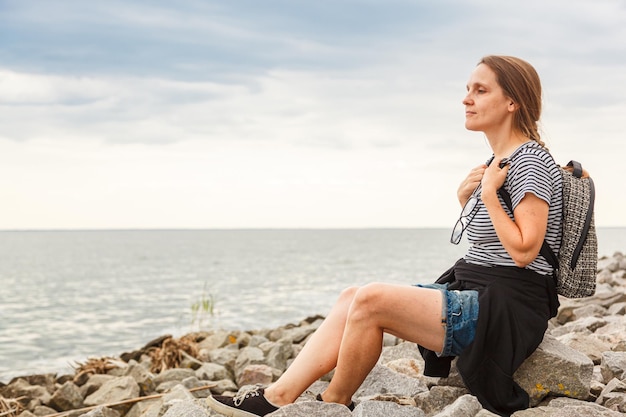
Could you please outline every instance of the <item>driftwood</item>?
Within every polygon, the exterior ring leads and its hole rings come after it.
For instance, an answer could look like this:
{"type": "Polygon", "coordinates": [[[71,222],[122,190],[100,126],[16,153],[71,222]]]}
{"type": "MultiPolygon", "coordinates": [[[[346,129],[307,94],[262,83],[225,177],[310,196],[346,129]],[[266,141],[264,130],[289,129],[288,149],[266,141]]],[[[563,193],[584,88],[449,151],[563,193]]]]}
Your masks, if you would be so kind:
{"type": "MultiPolygon", "coordinates": [[[[95,409],[101,407],[106,407],[110,408],[125,405],[132,404],[143,401],[148,400],[160,398],[168,393],[160,393],[162,394],[157,394],[130,399],[117,402],[92,406],[79,409],[70,410],[44,416],[45,417],[64,417],[76,412],[87,412],[95,409]]],[[[190,392],[200,391],[202,390],[209,389],[216,386],[216,384],[211,384],[200,387],[196,387],[188,390],[190,392]]]]}

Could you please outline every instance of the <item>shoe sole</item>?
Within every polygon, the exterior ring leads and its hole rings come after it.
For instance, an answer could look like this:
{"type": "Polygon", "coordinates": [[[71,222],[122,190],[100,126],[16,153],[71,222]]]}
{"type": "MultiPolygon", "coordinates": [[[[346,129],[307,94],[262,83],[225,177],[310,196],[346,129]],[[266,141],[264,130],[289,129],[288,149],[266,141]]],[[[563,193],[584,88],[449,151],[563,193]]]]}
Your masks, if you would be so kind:
{"type": "Polygon", "coordinates": [[[217,401],[211,396],[206,398],[206,405],[215,411],[220,413],[228,417],[259,417],[259,415],[254,414],[241,410],[236,409],[223,404],[217,401]]]}

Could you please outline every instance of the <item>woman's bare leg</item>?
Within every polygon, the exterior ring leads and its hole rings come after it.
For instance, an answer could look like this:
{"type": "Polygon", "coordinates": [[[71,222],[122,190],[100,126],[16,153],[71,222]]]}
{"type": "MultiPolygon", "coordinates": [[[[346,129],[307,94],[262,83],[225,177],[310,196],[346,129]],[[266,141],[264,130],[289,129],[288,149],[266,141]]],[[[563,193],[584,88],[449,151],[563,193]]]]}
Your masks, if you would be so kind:
{"type": "Polygon", "coordinates": [[[323,395],[325,401],[349,404],[353,395],[360,386],[376,363],[381,353],[383,336],[384,331],[402,339],[412,341],[434,351],[441,351],[444,339],[445,329],[442,325],[442,293],[437,290],[387,284],[370,284],[357,291],[351,304],[342,339],[335,373],[329,386],[323,395]]]}
{"type": "Polygon", "coordinates": [[[265,397],[275,405],[283,405],[294,402],[311,384],[336,367],[336,371],[329,387],[323,394],[324,400],[341,403],[349,404],[353,395],[376,363],[381,353],[383,333],[387,332],[405,340],[409,340],[435,351],[442,349],[445,330],[441,323],[442,303],[442,296],[439,290],[387,284],[370,284],[361,288],[350,288],[344,291],[324,322],[307,343],[303,349],[283,375],[265,391],[265,397]]]}
{"type": "Polygon", "coordinates": [[[264,395],[272,403],[279,406],[292,403],[314,382],[336,367],[339,352],[349,310],[358,288],[352,287],[343,291],[334,306],[321,325],[307,342],[302,350],[285,372],[276,382],[266,389],[264,395]]]}

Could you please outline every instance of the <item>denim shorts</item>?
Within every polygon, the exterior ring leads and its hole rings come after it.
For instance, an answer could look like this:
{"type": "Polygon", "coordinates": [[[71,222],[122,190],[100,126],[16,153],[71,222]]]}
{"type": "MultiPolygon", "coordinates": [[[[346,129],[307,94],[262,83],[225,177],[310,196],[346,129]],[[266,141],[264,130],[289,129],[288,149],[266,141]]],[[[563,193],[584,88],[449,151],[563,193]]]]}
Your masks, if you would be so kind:
{"type": "Polygon", "coordinates": [[[447,284],[425,284],[417,287],[435,289],[441,290],[444,302],[442,304],[442,323],[446,329],[442,353],[441,351],[436,354],[441,357],[450,356],[458,356],[473,340],[475,335],[479,309],[478,298],[478,292],[473,290],[466,290],[462,291],[454,290],[447,290],[447,284]]]}

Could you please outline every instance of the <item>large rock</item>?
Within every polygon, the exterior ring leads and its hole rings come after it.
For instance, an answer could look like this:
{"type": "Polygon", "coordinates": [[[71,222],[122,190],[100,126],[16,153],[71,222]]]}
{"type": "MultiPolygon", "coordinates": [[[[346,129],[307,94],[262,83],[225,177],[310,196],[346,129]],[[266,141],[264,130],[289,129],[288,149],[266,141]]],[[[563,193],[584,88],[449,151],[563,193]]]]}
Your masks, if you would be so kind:
{"type": "Polygon", "coordinates": [[[600,364],[603,352],[610,350],[611,346],[598,338],[595,334],[568,333],[556,339],[573,349],[579,351],[584,354],[592,360],[595,365],[600,364]]]}
{"type": "Polygon", "coordinates": [[[81,415],[81,417],[119,417],[122,415],[118,411],[102,406],[81,415]]]}
{"type": "Polygon", "coordinates": [[[429,416],[431,416],[443,410],[444,408],[453,403],[462,396],[468,394],[467,389],[458,387],[446,386],[434,386],[429,391],[418,394],[415,398],[416,405],[421,409],[429,416]]]}
{"type": "Polygon", "coordinates": [[[106,382],[95,392],[87,397],[84,402],[84,406],[93,406],[114,403],[138,397],[140,393],[140,388],[134,379],[128,375],[124,377],[118,377],[106,382]]]}
{"type": "Polygon", "coordinates": [[[419,394],[428,390],[424,382],[419,379],[414,378],[401,374],[381,365],[376,365],[367,377],[361,386],[357,391],[355,397],[368,397],[375,396],[379,394],[391,394],[398,397],[405,397],[412,398],[419,394]]]}
{"type": "Polygon", "coordinates": [[[626,383],[614,378],[604,388],[596,401],[596,403],[600,404],[610,409],[626,413],[626,383]]]}
{"type": "Polygon", "coordinates": [[[352,417],[353,415],[346,406],[338,404],[315,401],[304,401],[288,405],[280,408],[276,411],[268,415],[267,417],[326,417],[330,416],[335,417],[352,417]]]}
{"type": "Polygon", "coordinates": [[[548,406],[542,406],[519,411],[514,413],[511,417],[623,417],[622,413],[616,412],[596,404],[579,400],[568,398],[558,398],[549,402],[548,406]]]}
{"type": "Polygon", "coordinates": [[[163,417],[207,417],[209,414],[205,408],[192,401],[182,401],[174,404],[163,414],[163,417]]]}
{"type": "Polygon", "coordinates": [[[218,381],[224,379],[232,379],[233,376],[228,370],[225,366],[213,363],[204,363],[201,367],[195,370],[195,374],[199,379],[203,380],[214,381],[218,381]]]}
{"type": "Polygon", "coordinates": [[[7,398],[11,398],[26,397],[28,404],[27,408],[33,408],[38,405],[44,404],[48,404],[51,398],[51,395],[45,387],[36,385],[32,385],[25,379],[19,378],[14,380],[9,384],[2,388],[1,395],[7,398]]]}
{"type": "Polygon", "coordinates": [[[408,405],[401,405],[391,401],[365,401],[356,406],[352,415],[355,417],[391,416],[396,417],[426,417],[426,414],[418,408],[408,405]]]}
{"type": "Polygon", "coordinates": [[[481,404],[478,401],[474,396],[467,394],[460,397],[455,401],[451,404],[446,407],[440,412],[435,415],[435,417],[474,417],[482,408],[481,404]]]}
{"type": "Polygon", "coordinates": [[[622,380],[626,379],[626,352],[617,352],[607,351],[602,354],[601,366],[601,370],[602,376],[605,382],[607,382],[615,378],[622,380]]]}
{"type": "Polygon", "coordinates": [[[66,381],[60,388],[55,391],[50,400],[50,405],[58,411],[66,411],[81,408],[83,404],[83,396],[82,396],[79,388],[71,381],[66,381]]]}
{"type": "Polygon", "coordinates": [[[253,385],[257,385],[268,386],[273,380],[273,372],[272,368],[266,365],[260,364],[247,365],[243,370],[241,370],[236,382],[238,386],[253,385]]]}
{"type": "Polygon", "coordinates": [[[548,395],[563,396],[580,399],[587,399],[590,394],[590,388],[593,371],[593,362],[585,355],[563,344],[547,334],[543,341],[537,349],[520,367],[515,373],[514,378],[519,385],[528,392],[530,396],[531,406],[535,406],[548,395]]]}
{"type": "Polygon", "coordinates": [[[235,377],[236,381],[239,380],[240,376],[246,367],[250,365],[262,364],[266,364],[265,356],[260,348],[256,347],[245,347],[239,351],[239,354],[235,362],[235,377]]]}

